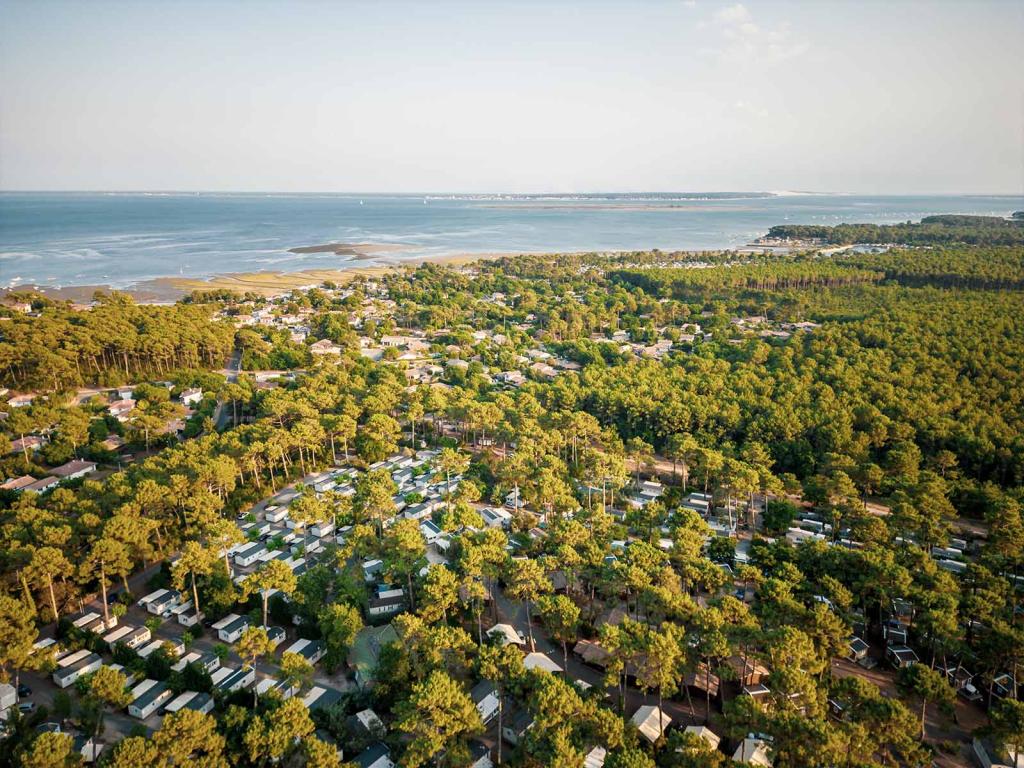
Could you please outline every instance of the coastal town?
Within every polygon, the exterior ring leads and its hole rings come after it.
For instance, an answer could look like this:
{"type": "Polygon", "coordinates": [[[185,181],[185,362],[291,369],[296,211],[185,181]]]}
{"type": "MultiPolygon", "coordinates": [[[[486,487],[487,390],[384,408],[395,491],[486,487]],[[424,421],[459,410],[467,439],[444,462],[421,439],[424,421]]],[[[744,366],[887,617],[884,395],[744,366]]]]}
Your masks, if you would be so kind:
{"type": "MultiPolygon", "coordinates": [[[[196,292],[171,307],[137,305],[116,294],[74,308],[34,294],[8,297],[0,321],[8,389],[3,394],[2,524],[7,550],[0,644],[5,744],[38,744],[43,733],[75,761],[127,768],[153,747],[218,765],[409,766],[804,766],[818,750],[857,756],[853,765],[1005,765],[1005,716],[1017,706],[1020,612],[1018,462],[995,472],[999,459],[937,447],[895,421],[910,392],[894,372],[888,394],[859,383],[884,374],[875,352],[883,331],[854,328],[842,302],[881,295],[915,313],[926,289],[880,285],[912,252],[896,251],[736,264],[698,254],[537,257],[446,267],[427,265],[265,296],[196,292]],[[64,343],[73,327],[97,336],[89,355],[64,343]],[[175,333],[148,339],[156,315],[175,333]],[[831,372],[816,383],[805,375],[811,367],[831,372]]],[[[986,385],[1013,387],[1010,374],[986,385]]]]}

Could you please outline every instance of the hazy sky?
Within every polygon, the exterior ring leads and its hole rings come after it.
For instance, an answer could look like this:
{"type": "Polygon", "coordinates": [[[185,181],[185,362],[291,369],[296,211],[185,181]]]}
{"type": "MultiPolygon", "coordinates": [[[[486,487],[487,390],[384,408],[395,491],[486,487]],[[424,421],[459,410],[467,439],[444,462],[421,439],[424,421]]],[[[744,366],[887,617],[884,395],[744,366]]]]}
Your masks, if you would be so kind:
{"type": "Polygon", "coordinates": [[[428,2],[63,2],[0,0],[0,188],[318,191],[614,191],[807,190],[877,192],[1023,192],[1024,175],[1024,2],[687,2],[432,1],[428,2]]]}

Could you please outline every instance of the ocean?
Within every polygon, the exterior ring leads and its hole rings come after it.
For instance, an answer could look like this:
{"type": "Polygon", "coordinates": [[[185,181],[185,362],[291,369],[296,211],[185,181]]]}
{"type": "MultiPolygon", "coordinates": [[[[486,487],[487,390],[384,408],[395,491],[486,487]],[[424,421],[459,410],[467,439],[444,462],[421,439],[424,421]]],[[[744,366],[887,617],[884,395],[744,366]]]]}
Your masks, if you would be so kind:
{"type": "Polygon", "coordinates": [[[34,284],[55,287],[101,284],[122,287],[163,276],[203,277],[226,273],[274,270],[339,269],[462,253],[590,251],[661,249],[704,250],[739,247],[764,234],[770,226],[783,223],[900,222],[940,213],[1004,215],[1024,208],[1023,196],[874,196],[798,194],[630,194],[562,196],[439,196],[425,195],[150,193],[6,193],[0,193],[0,287],[34,284]],[[290,254],[287,249],[326,243],[374,243],[398,246],[367,259],[325,253],[290,254]]]}

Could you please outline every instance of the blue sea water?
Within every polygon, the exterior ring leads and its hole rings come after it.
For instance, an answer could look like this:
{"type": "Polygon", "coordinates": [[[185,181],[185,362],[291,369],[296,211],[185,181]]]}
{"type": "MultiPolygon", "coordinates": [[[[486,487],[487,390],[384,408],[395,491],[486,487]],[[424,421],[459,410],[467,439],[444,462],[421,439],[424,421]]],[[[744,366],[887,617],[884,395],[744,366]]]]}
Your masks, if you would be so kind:
{"type": "Polygon", "coordinates": [[[874,196],[791,194],[766,197],[713,197],[694,195],[627,195],[556,197],[428,197],[411,195],[154,193],[10,193],[0,193],[0,285],[37,284],[47,286],[106,284],[121,288],[154,277],[183,275],[201,277],[232,272],[351,267],[459,253],[651,249],[715,249],[741,246],[781,223],[898,222],[938,213],[1005,215],[1024,208],[1023,196],[874,196]],[[335,242],[392,244],[402,248],[359,260],[330,253],[291,254],[289,248],[335,242]]]}

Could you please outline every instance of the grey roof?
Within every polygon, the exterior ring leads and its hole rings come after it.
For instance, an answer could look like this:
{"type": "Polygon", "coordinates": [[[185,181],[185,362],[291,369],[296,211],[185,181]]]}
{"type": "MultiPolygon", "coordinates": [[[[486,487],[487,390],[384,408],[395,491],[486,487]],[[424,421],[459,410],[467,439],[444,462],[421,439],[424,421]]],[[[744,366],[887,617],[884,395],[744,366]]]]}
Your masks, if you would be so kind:
{"type": "Polygon", "coordinates": [[[376,742],[368,747],[356,757],[356,761],[361,768],[368,768],[374,764],[380,758],[389,754],[389,750],[387,746],[380,742],[376,742]]]}
{"type": "Polygon", "coordinates": [[[476,705],[491,695],[496,693],[496,689],[490,681],[482,680],[471,689],[471,698],[476,705]]]}

